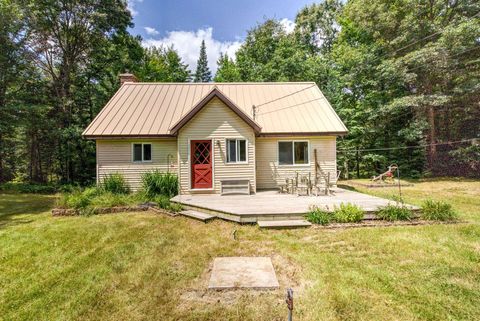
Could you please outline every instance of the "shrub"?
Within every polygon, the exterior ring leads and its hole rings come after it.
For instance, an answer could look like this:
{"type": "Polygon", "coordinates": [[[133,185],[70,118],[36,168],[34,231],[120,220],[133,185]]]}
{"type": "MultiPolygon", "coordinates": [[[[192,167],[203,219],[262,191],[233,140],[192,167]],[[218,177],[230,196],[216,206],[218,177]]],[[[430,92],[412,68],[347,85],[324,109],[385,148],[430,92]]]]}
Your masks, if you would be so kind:
{"type": "Polygon", "coordinates": [[[311,208],[310,206],[310,210],[306,217],[308,221],[309,221],[316,224],[326,225],[330,223],[332,221],[333,217],[332,213],[322,209],[316,206],[312,206],[311,208]]]}
{"type": "Polygon", "coordinates": [[[336,207],[333,214],[335,221],[341,223],[345,223],[358,222],[362,220],[364,216],[364,214],[363,210],[359,207],[353,204],[349,203],[341,203],[339,207],[338,208],[336,207]]]}
{"type": "Polygon", "coordinates": [[[71,193],[63,193],[57,202],[57,207],[66,208],[71,208],[79,210],[80,209],[84,209],[91,204],[93,198],[100,194],[100,192],[96,187],[91,187],[84,190],[78,188],[74,189],[71,193]]]}
{"type": "Polygon", "coordinates": [[[155,198],[155,201],[160,208],[168,210],[170,206],[170,201],[169,197],[168,197],[164,195],[160,195],[155,198]]]}
{"type": "Polygon", "coordinates": [[[164,195],[170,197],[172,197],[178,194],[179,186],[178,179],[177,175],[170,173],[163,173],[157,170],[149,172],[142,174],[142,187],[145,194],[148,198],[153,199],[158,195],[164,195]]]}
{"type": "Polygon", "coordinates": [[[183,208],[181,204],[177,203],[170,203],[170,211],[177,213],[183,210],[183,208]]]}
{"type": "Polygon", "coordinates": [[[123,194],[117,194],[109,192],[105,192],[95,197],[91,200],[90,205],[96,207],[109,207],[124,206],[129,205],[132,203],[131,199],[129,195],[123,194]]]}
{"type": "Polygon", "coordinates": [[[451,204],[441,201],[436,201],[428,199],[422,203],[422,217],[427,220],[433,220],[444,221],[453,220],[457,219],[457,215],[452,208],[451,204]]]}
{"type": "Polygon", "coordinates": [[[390,204],[380,209],[376,215],[379,219],[390,221],[411,220],[413,214],[411,210],[405,207],[396,205],[395,205],[390,204]]]}
{"type": "Polygon", "coordinates": [[[51,194],[56,192],[58,188],[57,186],[49,184],[22,183],[8,182],[9,183],[0,184],[0,190],[4,191],[8,191],[20,193],[32,193],[51,194]]]}
{"type": "Polygon", "coordinates": [[[102,185],[103,190],[115,194],[127,194],[131,191],[123,175],[119,173],[108,174],[103,180],[102,185]]]}
{"type": "Polygon", "coordinates": [[[170,202],[169,197],[168,197],[164,195],[160,195],[155,198],[155,201],[159,207],[168,211],[171,211],[176,213],[181,211],[183,209],[181,205],[182,204],[174,203],[170,202]]]}

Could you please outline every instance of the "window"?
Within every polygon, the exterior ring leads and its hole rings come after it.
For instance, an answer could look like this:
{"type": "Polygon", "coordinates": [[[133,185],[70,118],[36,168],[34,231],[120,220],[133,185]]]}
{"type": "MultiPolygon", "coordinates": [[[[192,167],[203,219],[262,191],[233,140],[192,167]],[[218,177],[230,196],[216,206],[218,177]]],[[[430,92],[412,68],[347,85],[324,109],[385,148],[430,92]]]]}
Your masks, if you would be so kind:
{"type": "Polygon", "coordinates": [[[309,156],[308,154],[309,150],[308,141],[279,141],[278,144],[278,155],[279,165],[298,165],[309,164],[309,156]]]}
{"type": "Polygon", "coordinates": [[[148,162],[152,161],[152,147],[150,143],[134,143],[133,146],[133,161],[136,162],[148,162]]]}
{"type": "Polygon", "coordinates": [[[246,162],[247,160],[247,147],[246,140],[240,139],[227,139],[227,145],[226,143],[227,153],[227,163],[231,163],[246,162]]]}

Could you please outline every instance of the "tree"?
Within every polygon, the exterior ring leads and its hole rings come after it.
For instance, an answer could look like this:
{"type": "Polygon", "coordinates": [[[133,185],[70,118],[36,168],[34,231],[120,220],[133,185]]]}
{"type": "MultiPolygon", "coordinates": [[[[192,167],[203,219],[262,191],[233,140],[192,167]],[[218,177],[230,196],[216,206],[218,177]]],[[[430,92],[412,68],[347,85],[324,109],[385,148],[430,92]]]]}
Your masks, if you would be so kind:
{"type": "Polygon", "coordinates": [[[218,68],[214,79],[215,82],[237,82],[241,81],[241,79],[239,71],[233,60],[229,58],[227,54],[221,53],[217,63],[218,68]]]}
{"type": "Polygon", "coordinates": [[[187,65],[182,62],[180,57],[173,47],[163,48],[158,48],[152,47],[146,50],[143,59],[142,66],[137,74],[142,81],[169,82],[186,82],[190,80],[190,72],[187,65]]]}
{"type": "Polygon", "coordinates": [[[332,47],[337,35],[340,30],[338,22],[338,16],[340,15],[342,7],[342,2],[337,0],[323,0],[325,1],[304,7],[297,15],[295,19],[295,36],[299,42],[308,50],[312,53],[326,53],[330,51],[332,47]]]}
{"type": "Polygon", "coordinates": [[[23,7],[27,17],[29,33],[28,46],[30,55],[49,81],[53,107],[52,112],[49,116],[58,121],[54,130],[58,130],[57,139],[53,143],[57,148],[56,153],[58,169],[57,173],[62,181],[69,182],[86,171],[81,165],[81,159],[89,146],[81,140],[81,133],[85,125],[83,116],[84,108],[89,104],[78,103],[77,94],[78,86],[84,82],[85,73],[94,61],[95,52],[108,44],[115,35],[126,32],[126,28],[131,26],[131,15],[123,1],[114,1],[100,2],[92,0],[74,0],[68,1],[37,0],[25,2],[23,7]]]}
{"type": "Polygon", "coordinates": [[[202,39],[199,58],[197,62],[197,66],[196,71],[194,77],[194,81],[197,82],[210,82],[212,79],[211,73],[208,67],[208,63],[206,51],[205,41],[203,40],[202,39]]]}

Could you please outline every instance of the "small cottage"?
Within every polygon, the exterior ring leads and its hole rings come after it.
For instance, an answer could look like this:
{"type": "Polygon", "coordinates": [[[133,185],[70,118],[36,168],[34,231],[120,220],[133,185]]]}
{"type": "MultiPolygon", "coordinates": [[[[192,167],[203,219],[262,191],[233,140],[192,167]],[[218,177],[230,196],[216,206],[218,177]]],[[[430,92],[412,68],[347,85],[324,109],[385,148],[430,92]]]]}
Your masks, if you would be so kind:
{"type": "Polygon", "coordinates": [[[97,157],[97,183],[106,175],[121,172],[134,190],[140,186],[142,173],[153,170],[177,173],[179,178],[181,194],[206,193],[218,194],[240,192],[254,193],[258,190],[279,188],[287,179],[299,174],[314,177],[331,177],[331,183],[336,184],[336,137],[347,133],[347,129],[315,83],[311,82],[247,83],[151,83],[137,82],[133,75],[124,73],[121,77],[121,87],[86,129],[82,136],[96,141],[97,157]]]}

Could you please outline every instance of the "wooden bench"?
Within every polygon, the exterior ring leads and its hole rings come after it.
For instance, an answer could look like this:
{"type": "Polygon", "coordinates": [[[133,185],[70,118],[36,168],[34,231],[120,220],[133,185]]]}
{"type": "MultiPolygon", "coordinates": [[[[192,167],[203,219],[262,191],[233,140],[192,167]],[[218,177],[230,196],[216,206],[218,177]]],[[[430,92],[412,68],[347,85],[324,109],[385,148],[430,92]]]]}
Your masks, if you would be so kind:
{"type": "Polygon", "coordinates": [[[249,180],[239,179],[230,179],[226,180],[221,180],[221,195],[230,194],[250,194],[250,182],[249,180]]]}

